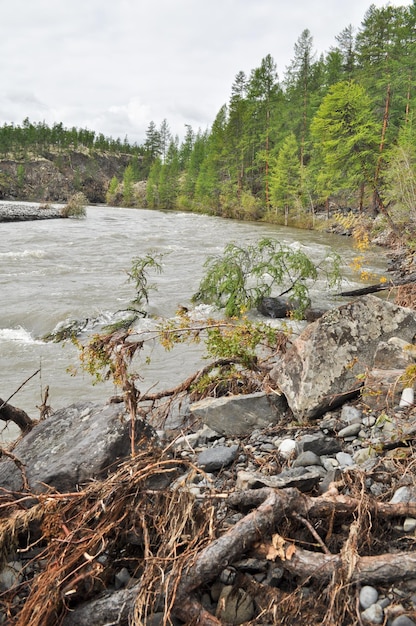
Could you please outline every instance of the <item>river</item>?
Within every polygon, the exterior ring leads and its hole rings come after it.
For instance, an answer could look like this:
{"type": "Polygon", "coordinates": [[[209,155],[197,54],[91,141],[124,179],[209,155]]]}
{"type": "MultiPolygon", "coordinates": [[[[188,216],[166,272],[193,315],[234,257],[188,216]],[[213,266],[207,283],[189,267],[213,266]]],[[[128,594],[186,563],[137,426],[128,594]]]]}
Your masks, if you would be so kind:
{"type": "MultiPolygon", "coordinates": [[[[150,279],[157,289],[150,292],[149,317],[142,325],[153,324],[152,317],[171,318],[180,304],[187,306],[203,274],[203,263],[209,255],[220,254],[227,243],[252,243],[264,237],[272,237],[290,245],[299,245],[315,262],[334,249],[341,255],[345,263],[347,285],[352,288],[362,286],[347,266],[358,253],[353,249],[351,239],[313,231],[305,231],[267,224],[239,222],[197,214],[102,207],[88,207],[85,220],[63,219],[0,224],[0,274],[2,301],[0,312],[0,358],[1,378],[0,395],[5,401],[40,368],[41,372],[29,380],[10,401],[36,419],[43,390],[49,385],[51,407],[56,409],[80,400],[104,401],[115,392],[110,383],[94,386],[88,374],[69,375],[68,370],[79,365],[78,352],[70,342],[59,344],[43,341],[42,337],[67,320],[100,318],[108,321],[134,298],[133,285],[126,280],[133,258],[148,253],[163,253],[163,272],[150,279]]],[[[195,346],[189,349],[177,348],[168,353],[154,347],[149,365],[141,365],[141,389],[168,387],[195,371],[201,362],[201,349],[195,346]]],[[[386,266],[383,255],[375,251],[367,257],[368,270],[381,274],[386,266]]],[[[313,296],[314,303],[319,307],[326,298],[323,286],[319,285],[313,296]]],[[[1,437],[7,441],[15,436],[14,424],[1,429],[1,437]]]]}

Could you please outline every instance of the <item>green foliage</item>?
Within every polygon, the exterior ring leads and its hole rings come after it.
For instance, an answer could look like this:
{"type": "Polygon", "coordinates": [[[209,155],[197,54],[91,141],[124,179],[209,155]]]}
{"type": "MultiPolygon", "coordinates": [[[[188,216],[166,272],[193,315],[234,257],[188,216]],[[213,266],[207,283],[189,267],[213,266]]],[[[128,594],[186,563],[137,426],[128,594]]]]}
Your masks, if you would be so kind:
{"type": "Polygon", "coordinates": [[[25,177],[25,170],[24,166],[25,165],[19,164],[17,168],[17,185],[20,190],[23,186],[25,177]]]}
{"type": "Polygon", "coordinates": [[[412,226],[415,222],[416,218],[416,131],[412,117],[410,118],[401,130],[397,146],[394,147],[390,154],[383,176],[385,185],[384,194],[385,202],[393,205],[391,212],[393,216],[398,223],[406,225],[407,228],[412,226]]]}
{"type": "Polygon", "coordinates": [[[193,301],[211,303],[224,310],[228,317],[239,316],[245,311],[256,306],[263,298],[269,296],[275,287],[281,288],[280,295],[289,294],[290,299],[296,304],[296,314],[300,316],[310,303],[309,296],[309,286],[317,280],[319,271],[324,272],[331,286],[340,278],[339,266],[341,261],[337,255],[326,257],[319,265],[315,265],[303,251],[296,250],[277,241],[266,238],[256,244],[248,245],[244,248],[231,243],[225,247],[223,255],[219,257],[210,257],[205,264],[206,272],[199,286],[198,292],[193,296],[193,301]]]}
{"type": "Polygon", "coordinates": [[[207,337],[205,343],[207,351],[207,356],[215,358],[224,358],[237,359],[246,367],[252,368],[256,365],[260,349],[272,351],[281,350],[286,343],[287,337],[284,333],[272,328],[268,325],[263,323],[253,323],[244,316],[241,320],[235,321],[231,324],[214,325],[206,329],[207,337]]]}
{"type": "Polygon", "coordinates": [[[352,81],[343,81],[332,86],[322,102],[311,126],[311,131],[315,149],[315,158],[319,163],[319,172],[317,176],[317,186],[323,195],[327,196],[342,189],[357,189],[363,184],[372,185],[375,173],[381,128],[376,122],[372,114],[370,100],[363,87],[352,81]]]}
{"type": "Polygon", "coordinates": [[[119,182],[116,176],[113,176],[109,184],[109,186],[106,195],[106,200],[107,204],[111,205],[115,205],[116,203],[116,197],[119,184],[119,182]]]}
{"type": "Polygon", "coordinates": [[[32,123],[27,117],[21,125],[4,124],[0,128],[0,156],[12,156],[16,158],[25,157],[28,151],[32,154],[41,156],[48,151],[63,153],[69,151],[85,149],[136,155],[142,154],[143,149],[136,145],[130,144],[126,141],[122,144],[120,139],[113,139],[86,129],[80,129],[73,127],[69,129],[64,127],[62,123],[56,123],[51,127],[44,122],[32,123]]]}
{"type": "Polygon", "coordinates": [[[134,172],[133,168],[130,163],[125,169],[123,177],[123,206],[129,207],[133,206],[134,195],[133,192],[134,172]]]}
{"type": "Polygon", "coordinates": [[[146,318],[147,313],[143,307],[148,304],[150,291],[155,289],[155,285],[149,284],[148,276],[149,270],[155,271],[157,273],[161,273],[162,269],[161,260],[164,254],[156,253],[148,253],[143,256],[137,257],[133,259],[130,271],[128,273],[128,281],[134,283],[134,287],[136,295],[132,301],[129,310],[146,318]]]}
{"type": "Polygon", "coordinates": [[[272,169],[270,181],[271,202],[276,208],[276,212],[279,208],[285,211],[285,223],[287,226],[287,218],[290,210],[298,207],[300,203],[300,196],[302,188],[302,170],[299,158],[299,147],[294,133],[290,133],[283,143],[272,169]]]}
{"type": "Polygon", "coordinates": [[[82,192],[78,192],[70,197],[66,205],[62,210],[62,215],[65,217],[69,217],[80,218],[85,217],[86,213],[86,208],[88,201],[84,194],[82,192]]]}

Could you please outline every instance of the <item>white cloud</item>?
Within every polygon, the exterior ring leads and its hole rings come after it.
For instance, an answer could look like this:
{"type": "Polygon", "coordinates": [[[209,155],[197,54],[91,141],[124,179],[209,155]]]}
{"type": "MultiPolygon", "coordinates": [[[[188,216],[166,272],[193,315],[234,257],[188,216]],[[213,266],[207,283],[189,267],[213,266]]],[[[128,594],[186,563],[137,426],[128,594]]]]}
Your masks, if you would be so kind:
{"type": "MultiPolygon", "coordinates": [[[[270,53],[277,63],[280,80],[292,57],[294,44],[305,27],[310,30],[318,53],[327,51],[343,28],[351,24],[358,28],[372,0],[365,4],[360,0],[343,3],[338,0],[300,0],[290,3],[279,0],[174,0],[58,0],[1,0],[0,74],[2,82],[0,98],[0,124],[7,122],[21,123],[24,118],[51,123],[62,121],[66,126],[86,127],[105,134],[142,143],[150,120],[159,124],[166,118],[173,133],[182,134],[186,123],[204,129],[210,126],[222,104],[228,101],[235,76],[241,69],[247,73],[260,64],[263,57],[270,53]]],[[[386,2],[375,0],[376,6],[384,6],[386,2]]],[[[393,4],[410,4],[410,0],[393,4]]]]}

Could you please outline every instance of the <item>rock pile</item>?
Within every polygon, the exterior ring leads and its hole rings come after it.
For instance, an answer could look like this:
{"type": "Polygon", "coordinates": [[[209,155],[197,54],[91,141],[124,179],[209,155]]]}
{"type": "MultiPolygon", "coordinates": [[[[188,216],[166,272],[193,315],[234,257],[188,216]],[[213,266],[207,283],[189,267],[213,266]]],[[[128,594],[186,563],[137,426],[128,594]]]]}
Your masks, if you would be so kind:
{"type": "MultiPolygon", "coordinates": [[[[305,329],[283,356],[277,358],[262,392],[234,397],[210,398],[191,404],[187,418],[191,417],[195,427],[176,431],[154,430],[144,422],[137,422],[136,437],[141,446],[156,445],[169,458],[169,472],[160,472],[150,486],[147,482],[148,498],[161,491],[187,493],[197,504],[211,509],[216,530],[187,565],[190,569],[175,587],[179,600],[170,607],[173,624],[187,622],[183,615],[198,616],[200,624],[265,624],[330,623],[416,625],[416,474],[413,461],[413,443],[416,437],[416,408],[413,402],[413,380],[416,367],[416,313],[369,295],[328,313],[305,329]]],[[[2,492],[22,496],[22,472],[16,458],[25,465],[33,506],[53,488],[61,493],[79,490],[89,481],[105,480],[130,452],[129,420],[122,405],[95,406],[82,404],[55,413],[31,431],[0,464],[2,492]]],[[[71,610],[61,622],[66,625],[127,624],[145,580],[144,566],[136,554],[146,542],[137,528],[129,530],[130,544],[121,545],[118,560],[107,566],[102,552],[99,563],[106,573],[105,590],[81,589],[74,581],[71,610]]],[[[3,612],[3,623],[19,623],[10,606],[19,607],[19,589],[32,574],[37,547],[31,545],[22,552],[10,545],[0,577],[0,585],[10,604],[3,612]]],[[[162,598],[144,624],[163,624],[166,604],[162,598]]],[[[63,543],[69,551],[71,533],[63,543]]],[[[182,548],[190,538],[180,537],[182,548]]],[[[104,517],[109,501],[102,503],[104,517]]]]}

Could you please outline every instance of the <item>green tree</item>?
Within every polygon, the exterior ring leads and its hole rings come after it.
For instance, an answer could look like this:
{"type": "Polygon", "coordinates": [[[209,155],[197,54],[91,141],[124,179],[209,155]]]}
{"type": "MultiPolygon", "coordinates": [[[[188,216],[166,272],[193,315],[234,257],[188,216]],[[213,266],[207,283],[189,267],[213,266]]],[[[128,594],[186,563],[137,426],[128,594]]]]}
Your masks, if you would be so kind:
{"type": "Polygon", "coordinates": [[[227,316],[239,316],[244,312],[256,306],[265,297],[270,295],[273,289],[280,288],[280,296],[288,294],[297,307],[297,312],[300,316],[309,304],[309,288],[321,273],[325,274],[329,284],[333,286],[339,279],[339,258],[336,254],[325,257],[319,264],[315,264],[304,252],[282,244],[278,241],[266,238],[256,243],[242,247],[232,243],[227,245],[222,256],[208,258],[205,264],[206,272],[200,283],[198,291],[193,297],[193,301],[211,303],[224,310],[227,316]]]}
{"type": "Polygon", "coordinates": [[[348,190],[351,196],[360,189],[360,205],[362,209],[364,189],[366,185],[374,192],[374,177],[378,154],[380,129],[371,112],[371,102],[363,87],[353,81],[343,81],[332,86],[323,100],[312,122],[311,131],[314,144],[314,164],[317,189],[324,198],[341,190],[348,190]]]}
{"type": "Polygon", "coordinates": [[[289,67],[285,78],[286,88],[286,93],[292,103],[296,101],[300,104],[291,110],[291,115],[300,118],[297,122],[294,131],[299,139],[300,151],[300,162],[303,167],[305,160],[305,155],[308,130],[311,118],[311,96],[315,55],[313,51],[313,39],[308,29],[305,29],[295,44],[294,49],[294,57],[289,67]]]}
{"type": "Polygon", "coordinates": [[[153,163],[150,169],[149,175],[147,180],[146,191],[146,202],[150,208],[159,208],[160,206],[159,184],[162,165],[160,158],[157,158],[153,163]]]}
{"type": "Polygon", "coordinates": [[[107,204],[112,205],[116,204],[116,196],[119,184],[119,182],[116,176],[113,176],[109,184],[109,186],[106,195],[106,200],[107,204]]]}
{"type": "Polygon", "coordinates": [[[227,113],[227,109],[225,105],[220,110],[212,126],[210,134],[207,141],[203,162],[201,164],[195,186],[195,198],[196,202],[218,214],[220,207],[220,198],[223,184],[226,173],[225,156],[227,113]]]}
{"type": "Polygon", "coordinates": [[[269,185],[270,158],[273,145],[273,130],[277,130],[277,112],[282,99],[282,91],[278,79],[276,63],[270,54],[263,58],[259,67],[252,70],[247,86],[247,95],[249,102],[248,114],[249,118],[249,129],[254,135],[254,141],[251,142],[251,146],[254,150],[255,156],[252,166],[254,173],[257,168],[255,186],[252,186],[252,191],[262,190],[266,208],[270,206],[269,185]]]}
{"type": "MultiPolygon", "coordinates": [[[[384,199],[387,204],[392,204],[391,215],[395,221],[407,230],[413,230],[416,219],[416,130],[412,116],[403,126],[399,135],[399,140],[397,145],[391,150],[387,164],[383,173],[384,185],[384,199]]],[[[414,238],[414,232],[410,233],[414,238]]]]}
{"type": "Polygon", "coordinates": [[[278,156],[272,168],[270,181],[271,201],[277,212],[279,208],[284,210],[285,220],[287,226],[289,213],[291,209],[298,208],[301,201],[302,177],[302,168],[299,157],[299,147],[294,133],[290,133],[285,140],[278,154],[278,156]]]}
{"type": "Polygon", "coordinates": [[[179,158],[179,152],[177,143],[172,139],[168,148],[165,160],[161,167],[159,179],[159,204],[161,208],[168,209],[175,208],[177,198],[179,191],[179,177],[180,173],[179,158]]]}
{"type": "Polygon", "coordinates": [[[123,206],[129,207],[133,206],[134,202],[134,196],[133,185],[135,176],[134,175],[134,171],[133,167],[130,163],[125,169],[123,177],[123,206]]]}

